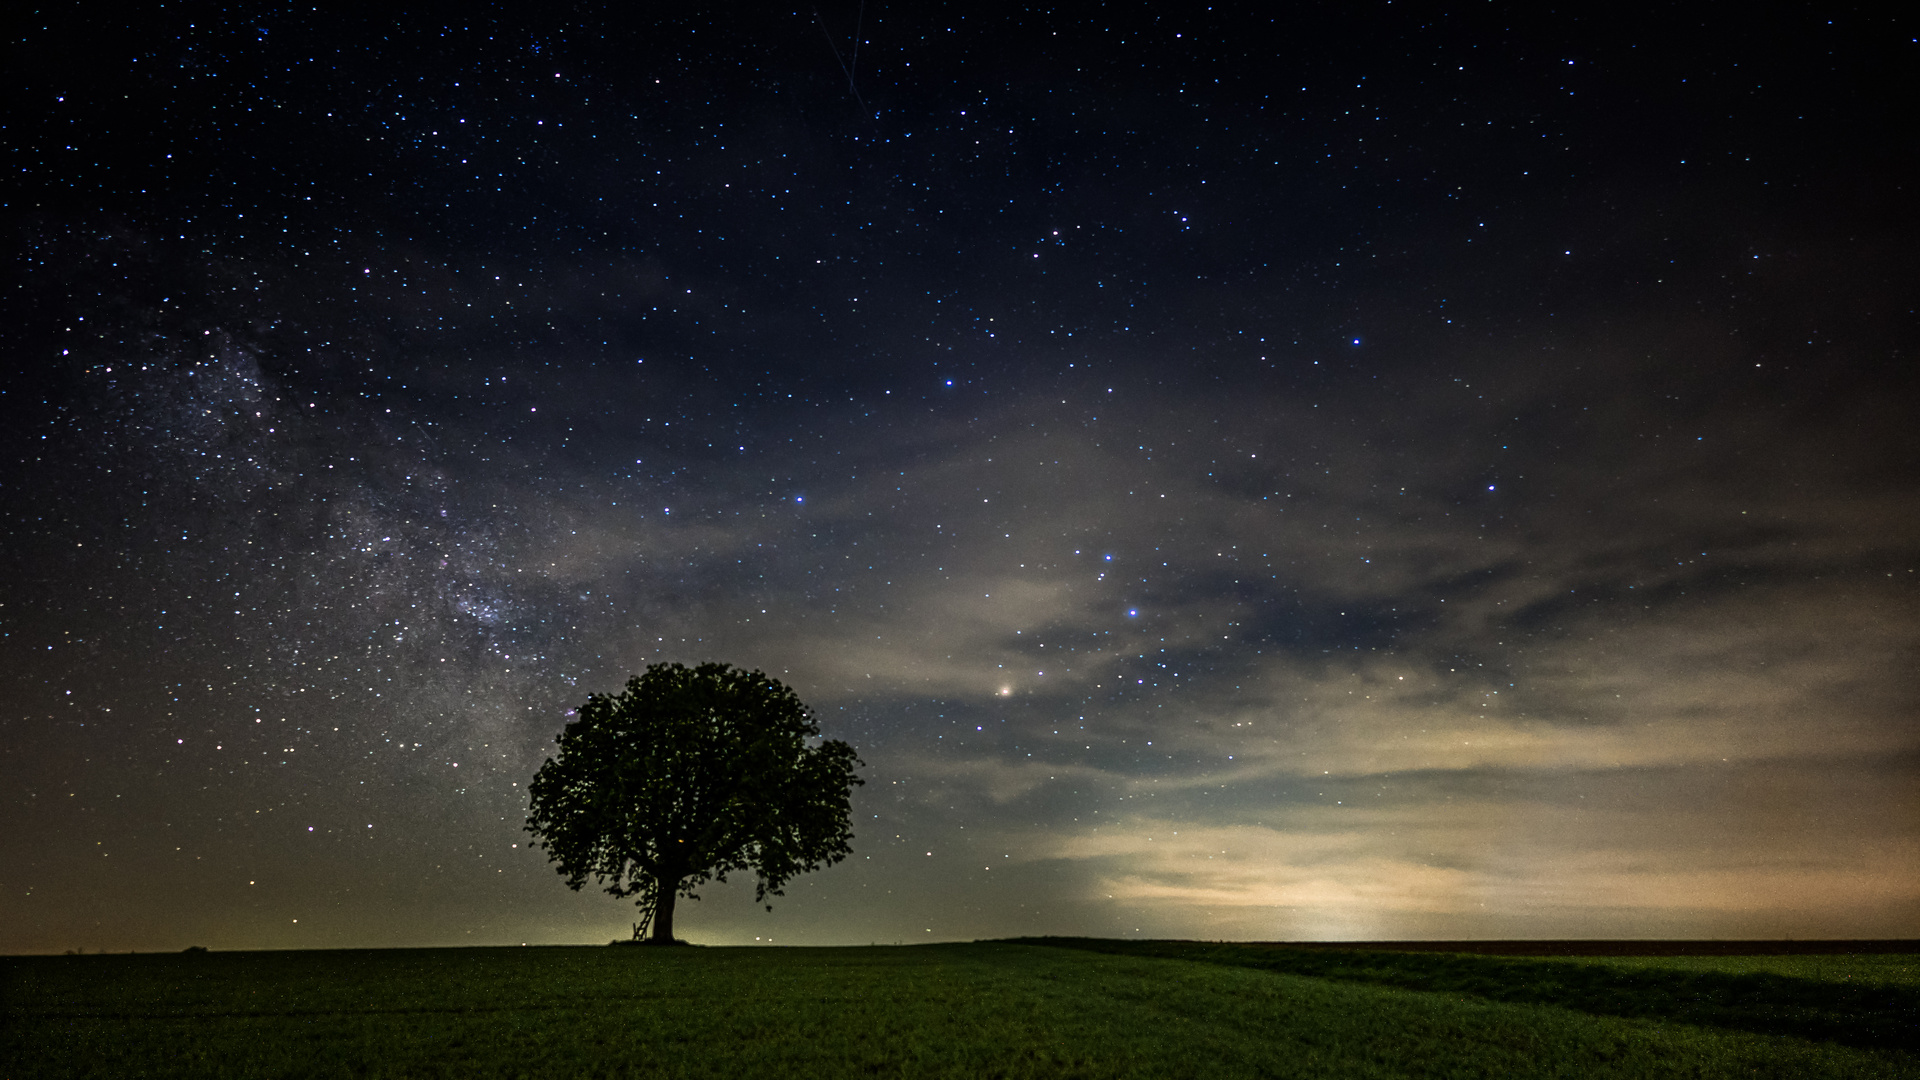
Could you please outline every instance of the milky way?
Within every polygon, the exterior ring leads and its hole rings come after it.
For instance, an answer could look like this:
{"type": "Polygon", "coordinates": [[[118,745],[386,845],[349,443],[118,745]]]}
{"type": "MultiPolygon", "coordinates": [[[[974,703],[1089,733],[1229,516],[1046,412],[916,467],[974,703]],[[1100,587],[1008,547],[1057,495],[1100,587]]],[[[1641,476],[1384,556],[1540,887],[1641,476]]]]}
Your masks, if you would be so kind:
{"type": "MultiPolygon", "coordinates": [[[[1920,913],[1920,692],[1912,265],[1910,35],[1786,16],[1770,27],[1354,16],[928,14],[868,11],[850,85],[809,12],[385,23],[287,13],[162,14],[104,35],[75,18],[23,31],[6,112],[12,187],[0,614],[0,772],[13,825],[0,845],[0,951],[601,941],[627,933],[632,905],[566,887],[526,841],[524,788],[574,706],[654,662],[723,660],[780,677],[867,761],[851,861],[797,881],[769,915],[738,882],[680,911],[694,941],[830,943],[1069,933],[1198,937],[1913,936],[1920,913]]],[[[821,14],[850,43],[852,11],[821,14]]]]}

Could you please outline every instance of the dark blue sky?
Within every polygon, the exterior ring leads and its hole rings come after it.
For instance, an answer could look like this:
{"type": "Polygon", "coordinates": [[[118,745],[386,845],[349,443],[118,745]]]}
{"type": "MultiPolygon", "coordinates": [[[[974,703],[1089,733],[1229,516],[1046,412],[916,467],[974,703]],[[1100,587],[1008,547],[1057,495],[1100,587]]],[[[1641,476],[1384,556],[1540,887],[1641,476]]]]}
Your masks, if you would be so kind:
{"type": "Polygon", "coordinates": [[[572,706],[660,659],[758,667],[789,683],[868,763],[851,862],[803,880],[767,915],[736,885],[681,909],[677,928],[698,942],[924,940],[1054,932],[1202,937],[1913,936],[1920,911],[1913,326],[1914,29],[1905,21],[1791,8],[1763,22],[1733,8],[1623,17],[1339,5],[1256,15],[1124,5],[1060,11],[774,7],[308,12],[156,7],[132,18],[40,12],[7,45],[5,226],[11,238],[0,431],[0,775],[14,827],[0,843],[0,951],[595,941],[627,930],[629,905],[565,888],[522,834],[526,785],[572,706]]]}

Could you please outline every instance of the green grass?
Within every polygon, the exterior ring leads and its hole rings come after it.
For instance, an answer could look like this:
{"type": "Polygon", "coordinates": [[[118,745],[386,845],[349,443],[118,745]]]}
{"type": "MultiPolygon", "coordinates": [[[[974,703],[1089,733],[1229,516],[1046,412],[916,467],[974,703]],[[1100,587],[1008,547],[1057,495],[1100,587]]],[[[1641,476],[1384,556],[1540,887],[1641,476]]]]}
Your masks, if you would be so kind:
{"type": "MultiPolygon", "coordinates": [[[[1232,964],[1006,943],[830,949],[573,948],[358,951],[16,958],[0,961],[0,1080],[52,1077],[270,1076],[275,1077],[1528,1077],[1920,1077],[1920,1057],[1907,1050],[1656,1019],[1598,1015],[1560,1005],[1307,976],[1232,964]]],[[[1588,966],[1632,975],[1632,965],[1588,966]]]]}
{"type": "Polygon", "coordinates": [[[1912,956],[1662,957],[1536,958],[1414,951],[1302,949],[1231,943],[1052,938],[1031,941],[1110,954],[1173,958],[1402,989],[1467,995],[1505,1003],[1560,1006],[1596,1015],[1658,1019],[1670,1022],[1837,1042],[1858,1047],[1920,1049],[1920,988],[1913,984],[1912,956]]]}
{"type": "Polygon", "coordinates": [[[1844,955],[1625,957],[1560,958],[1556,961],[1605,965],[1627,970],[1655,968],[1689,971],[1710,971],[1731,974],[1773,974],[1824,982],[1895,986],[1920,989],[1920,955],[1910,954],[1844,955]]]}

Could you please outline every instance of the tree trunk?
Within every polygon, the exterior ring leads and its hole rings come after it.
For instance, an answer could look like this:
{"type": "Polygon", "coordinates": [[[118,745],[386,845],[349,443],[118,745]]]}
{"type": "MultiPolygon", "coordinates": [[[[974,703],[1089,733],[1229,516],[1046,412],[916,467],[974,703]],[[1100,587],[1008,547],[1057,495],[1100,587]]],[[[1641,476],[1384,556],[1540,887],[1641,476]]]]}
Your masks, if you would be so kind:
{"type": "Polygon", "coordinates": [[[652,923],[652,934],[650,943],[654,945],[671,945],[675,943],[673,932],[673,917],[677,891],[678,878],[671,881],[661,878],[658,884],[656,896],[656,906],[652,923]]]}

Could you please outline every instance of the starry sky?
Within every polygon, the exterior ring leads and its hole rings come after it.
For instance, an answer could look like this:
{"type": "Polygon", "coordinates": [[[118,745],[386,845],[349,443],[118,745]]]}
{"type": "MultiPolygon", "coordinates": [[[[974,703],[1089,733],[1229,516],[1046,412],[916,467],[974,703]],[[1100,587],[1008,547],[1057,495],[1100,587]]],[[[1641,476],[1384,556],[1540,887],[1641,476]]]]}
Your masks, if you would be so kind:
{"type": "Polygon", "coordinates": [[[80,3],[18,19],[7,43],[0,461],[0,952],[601,942],[630,933],[632,904],[567,888],[523,831],[526,786],[573,707],[655,662],[723,660],[785,680],[865,761],[849,861],[797,880],[767,914],[740,879],[680,908],[679,932],[708,944],[914,942],[1043,933],[1224,938],[1920,936],[1920,444],[1915,441],[1915,23],[1840,9],[1681,6],[1589,17],[1517,5],[915,5],[446,5],[414,11],[157,4],[131,19],[80,3]]]}

